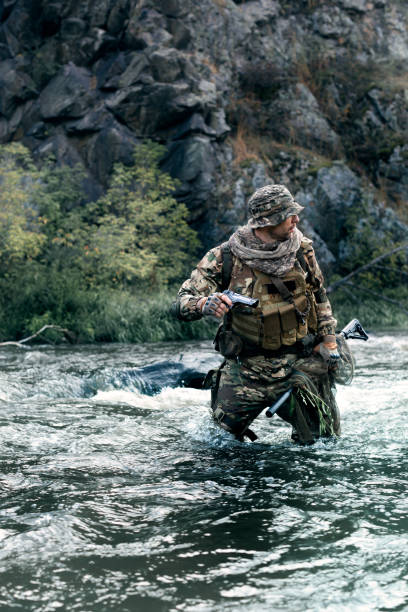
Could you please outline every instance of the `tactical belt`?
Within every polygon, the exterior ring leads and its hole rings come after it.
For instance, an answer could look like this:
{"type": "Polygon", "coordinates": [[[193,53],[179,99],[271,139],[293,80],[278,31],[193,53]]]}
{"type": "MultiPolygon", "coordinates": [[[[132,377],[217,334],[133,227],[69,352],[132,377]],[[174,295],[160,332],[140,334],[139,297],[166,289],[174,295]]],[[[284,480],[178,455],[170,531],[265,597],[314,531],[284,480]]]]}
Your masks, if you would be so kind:
{"type": "Polygon", "coordinates": [[[240,359],[248,357],[256,356],[261,355],[267,357],[279,357],[285,354],[299,354],[303,353],[304,348],[300,341],[294,344],[289,346],[283,346],[278,349],[274,350],[262,349],[264,348],[253,346],[255,347],[251,347],[245,346],[239,355],[240,359]]]}
{"type": "Polygon", "coordinates": [[[264,349],[255,345],[251,346],[246,343],[239,355],[239,359],[260,355],[267,357],[276,358],[286,354],[295,354],[304,357],[310,356],[316,343],[317,337],[314,333],[308,333],[305,337],[291,345],[290,346],[282,345],[279,349],[273,350],[264,349]]]}

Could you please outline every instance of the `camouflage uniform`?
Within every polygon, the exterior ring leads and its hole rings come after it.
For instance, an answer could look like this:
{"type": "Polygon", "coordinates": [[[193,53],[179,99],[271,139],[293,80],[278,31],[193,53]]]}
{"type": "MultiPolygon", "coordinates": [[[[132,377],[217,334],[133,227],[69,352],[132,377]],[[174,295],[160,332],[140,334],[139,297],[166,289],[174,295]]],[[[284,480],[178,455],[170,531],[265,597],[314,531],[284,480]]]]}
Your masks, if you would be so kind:
{"type": "MultiPolygon", "coordinates": [[[[294,389],[289,399],[279,409],[277,414],[293,426],[293,438],[304,443],[310,443],[322,436],[327,437],[340,434],[340,422],[338,410],[332,391],[333,384],[327,363],[316,353],[305,354],[305,340],[311,341],[310,334],[316,339],[335,334],[336,321],[333,317],[323,284],[323,276],[316,260],[311,241],[303,237],[297,258],[285,279],[307,278],[304,290],[294,298],[300,304],[306,292],[308,296],[309,308],[306,321],[289,324],[292,319],[288,320],[263,349],[262,333],[252,341],[251,332],[259,327],[255,322],[264,314],[258,314],[258,319],[244,307],[242,314],[237,306],[231,311],[232,323],[229,328],[233,337],[238,337],[243,346],[238,355],[228,355],[228,351],[220,351],[227,357],[219,369],[210,373],[208,377],[212,391],[211,405],[214,418],[219,425],[241,440],[245,434],[254,440],[254,435],[249,428],[250,423],[267,407],[273,405],[287,389],[294,389]]],[[[201,298],[223,290],[223,249],[221,245],[210,250],[199,263],[189,279],[185,281],[179,290],[177,304],[179,318],[188,321],[199,319],[203,315],[197,309],[197,302],[201,298]]],[[[253,298],[257,286],[265,287],[269,277],[245,266],[239,258],[233,255],[229,289],[253,298]]],[[[268,223],[275,226],[290,215],[297,214],[301,208],[293,199],[284,203],[283,210],[275,207],[251,206],[254,213],[249,221],[249,227],[265,227],[268,223]]],[[[280,326],[285,320],[286,312],[293,318],[293,308],[278,295],[272,303],[272,309],[280,326]]],[[[261,301],[270,297],[259,294],[261,301]]]]}

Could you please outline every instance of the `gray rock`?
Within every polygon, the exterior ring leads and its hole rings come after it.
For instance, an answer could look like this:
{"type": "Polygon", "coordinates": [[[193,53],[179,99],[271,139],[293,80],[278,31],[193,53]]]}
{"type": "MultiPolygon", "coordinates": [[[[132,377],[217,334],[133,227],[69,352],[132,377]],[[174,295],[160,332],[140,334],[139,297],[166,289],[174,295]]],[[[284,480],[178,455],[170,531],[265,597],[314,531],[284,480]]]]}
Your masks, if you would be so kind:
{"type": "Polygon", "coordinates": [[[184,183],[190,183],[198,178],[203,173],[210,174],[214,169],[214,152],[210,141],[206,136],[193,136],[184,140],[175,142],[170,147],[166,160],[163,164],[163,169],[169,172],[184,183]]]}
{"type": "Polygon", "coordinates": [[[18,63],[14,60],[4,60],[0,65],[0,89],[1,93],[0,100],[0,112],[4,117],[9,118],[13,115],[16,106],[29,99],[38,95],[35,85],[29,75],[19,69],[18,63]]]}
{"type": "Polygon", "coordinates": [[[183,120],[195,112],[203,108],[203,98],[190,92],[189,86],[183,82],[170,84],[154,83],[150,85],[137,85],[121,91],[109,98],[106,103],[108,108],[113,112],[118,119],[126,124],[139,135],[151,136],[154,132],[165,129],[183,120]]]}
{"type": "Polygon", "coordinates": [[[96,132],[100,131],[103,126],[113,118],[103,105],[102,106],[94,108],[85,115],[85,116],[78,120],[65,123],[65,129],[68,134],[96,132]]]}
{"type": "Polygon", "coordinates": [[[352,10],[360,13],[364,13],[372,8],[373,4],[368,0],[340,0],[340,6],[348,10],[352,10]]]}
{"type": "Polygon", "coordinates": [[[188,13],[191,8],[189,0],[157,0],[156,5],[158,9],[167,16],[175,18],[180,18],[184,16],[188,13]]]}
{"type": "MultiPolygon", "coordinates": [[[[139,82],[141,75],[146,75],[146,70],[149,66],[149,62],[144,52],[134,52],[127,58],[127,62],[131,56],[131,60],[124,71],[122,75],[116,75],[116,79],[117,87],[123,89],[128,88],[139,82]]],[[[113,78],[107,83],[107,87],[111,87],[113,82],[113,78]]]]}
{"type": "Polygon", "coordinates": [[[93,28],[88,33],[88,35],[82,38],[79,45],[79,49],[82,57],[85,63],[90,63],[95,61],[100,57],[111,52],[117,50],[118,44],[117,40],[103,29],[97,28],[93,28]]]}
{"type": "Polygon", "coordinates": [[[47,128],[45,122],[41,121],[38,122],[33,124],[31,128],[28,130],[27,135],[28,137],[32,137],[40,140],[46,138],[48,134],[47,133],[47,128]]]}
{"type": "Polygon", "coordinates": [[[278,102],[273,102],[275,115],[271,123],[271,129],[278,123],[278,129],[282,130],[283,134],[295,144],[306,146],[320,152],[327,152],[338,155],[341,151],[342,147],[340,138],[333,130],[320,109],[316,99],[308,88],[302,82],[283,89],[279,92],[278,102]],[[283,118],[283,126],[279,124],[283,118]]]}
{"type": "Polygon", "coordinates": [[[168,30],[172,36],[172,42],[177,49],[185,49],[189,44],[192,40],[194,34],[191,28],[185,22],[175,18],[168,18],[167,22],[167,26],[168,30]]]}
{"type": "Polygon", "coordinates": [[[204,134],[208,136],[217,137],[217,132],[207,125],[202,115],[197,113],[194,113],[185,121],[177,126],[172,138],[174,140],[178,140],[184,138],[193,134],[204,134]]]}
{"type": "Polygon", "coordinates": [[[63,39],[73,39],[81,37],[84,33],[87,27],[87,25],[83,19],[73,17],[63,21],[61,27],[61,35],[63,39]]]}
{"type": "Polygon", "coordinates": [[[318,171],[313,185],[308,186],[308,190],[302,190],[296,193],[296,199],[305,209],[301,215],[319,235],[323,237],[328,249],[337,257],[339,241],[344,237],[346,232],[345,228],[349,210],[360,202],[362,195],[362,187],[360,179],[343,163],[335,163],[330,167],[322,168],[318,171]]]}
{"type": "Polygon", "coordinates": [[[300,218],[299,228],[302,232],[306,236],[313,241],[313,245],[319,265],[323,272],[323,275],[333,271],[334,266],[336,262],[336,258],[320,235],[316,232],[307,219],[300,218]]]}
{"type": "Polygon", "coordinates": [[[128,16],[129,4],[128,0],[116,0],[111,8],[107,21],[106,27],[108,32],[112,35],[118,35],[124,29],[126,25],[126,21],[128,16]]]}
{"type": "Polygon", "coordinates": [[[189,208],[192,223],[202,215],[202,206],[207,202],[210,195],[214,189],[215,181],[214,175],[215,163],[214,149],[209,138],[201,135],[196,135],[171,144],[162,165],[163,170],[170,173],[173,177],[179,179],[181,184],[176,193],[177,196],[182,198],[189,208]]]}
{"type": "Polygon", "coordinates": [[[0,19],[2,22],[6,20],[13,8],[16,3],[17,0],[4,0],[1,2],[0,9],[0,19]]]}
{"type": "Polygon", "coordinates": [[[87,110],[95,101],[95,95],[93,82],[91,74],[87,70],[78,67],[73,64],[69,64],[63,68],[59,74],[53,78],[41,93],[40,98],[40,105],[42,117],[47,120],[52,120],[66,118],[79,118],[86,114],[87,110]]]}
{"type": "Polygon", "coordinates": [[[4,118],[0,118],[0,143],[3,144],[7,143],[10,139],[10,135],[8,125],[8,121],[4,118]]]}
{"type": "Polygon", "coordinates": [[[231,127],[227,124],[224,109],[220,108],[222,109],[212,111],[210,115],[210,124],[211,128],[215,134],[218,139],[222,139],[226,137],[231,131],[231,127]]]}
{"type": "Polygon", "coordinates": [[[102,58],[95,62],[93,67],[93,71],[97,79],[97,87],[103,90],[115,90],[121,87],[120,80],[130,63],[132,58],[132,54],[126,54],[123,52],[109,54],[106,58],[102,58]]]}
{"type": "Polygon", "coordinates": [[[243,3],[240,7],[243,14],[249,24],[259,26],[267,24],[279,15],[280,8],[279,3],[273,0],[251,0],[251,1],[243,3]]]}
{"type": "Polygon", "coordinates": [[[328,8],[323,7],[316,10],[313,16],[314,31],[324,38],[340,38],[348,36],[353,28],[353,23],[351,19],[336,6],[328,8]]]}
{"type": "Polygon", "coordinates": [[[89,139],[86,151],[86,164],[91,170],[98,183],[106,188],[113,168],[113,165],[118,162],[122,162],[126,164],[131,164],[133,159],[133,151],[138,141],[132,132],[115,121],[110,120],[106,122],[100,131],[89,139]]]}
{"type": "Polygon", "coordinates": [[[124,34],[124,42],[130,49],[141,50],[154,44],[165,46],[170,42],[172,38],[171,34],[167,30],[167,21],[165,16],[156,10],[142,7],[137,3],[135,3],[130,13],[126,30],[124,34]]]}
{"type": "Polygon", "coordinates": [[[155,51],[150,57],[150,61],[153,77],[156,81],[170,83],[181,77],[182,71],[178,53],[173,49],[166,48],[155,51]]]}

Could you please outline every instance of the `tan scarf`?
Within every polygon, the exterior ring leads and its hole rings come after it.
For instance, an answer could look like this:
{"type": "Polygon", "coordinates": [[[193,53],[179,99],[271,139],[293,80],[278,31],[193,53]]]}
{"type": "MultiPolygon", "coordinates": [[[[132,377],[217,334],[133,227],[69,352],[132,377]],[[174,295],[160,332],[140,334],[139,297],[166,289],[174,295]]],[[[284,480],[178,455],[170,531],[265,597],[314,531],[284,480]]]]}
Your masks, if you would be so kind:
{"type": "Polygon", "coordinates": [[[233,254],[239,258],[242,262],[250,267],[258,270],[272,276],[282,277],[293,268],[295,261],[297,252],[300,246],[303,234],[296,228],[288,239],[284,241],[275,241],[270,243],[266,243],[259,239],[248,225],[238,229],[229,239],[229,245],[233,254]]]}

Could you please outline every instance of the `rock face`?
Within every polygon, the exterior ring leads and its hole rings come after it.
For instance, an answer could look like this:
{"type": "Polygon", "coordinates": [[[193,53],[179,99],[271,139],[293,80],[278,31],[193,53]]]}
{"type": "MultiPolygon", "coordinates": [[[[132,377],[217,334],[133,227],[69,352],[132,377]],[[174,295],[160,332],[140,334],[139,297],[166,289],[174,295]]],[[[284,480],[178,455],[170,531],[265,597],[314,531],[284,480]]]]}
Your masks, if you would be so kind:
{"type": "Polygon", "coordinates": [[[52,152],[62,163],[82,163],[88,174],[87,189],[89,198],[97,197],[107,185],[114,162],[131,160],[132,148],[144,139],[154,139],[167,145],[162,166],[181,182],[176,196],[188,205],[191,224],[198,230],[205,249],[222,240],[246,218],[246,202],[253,189],[268,182],[284,182],[306,208],[303,229],[313,236],[323,264],[340,269],[350,236],[350,210],[358,215],[362,202],[370,202],[360,212],[383,220],[385,208],[392,239],[399,240],[407,238],[408,198],[408,6],[404,0],[340,0],[335,4],[321,0],[102,0],[95,3],[88,0],[4,0],[0,5],[0,143],[21,139],[39,160],[52,152]]]}

